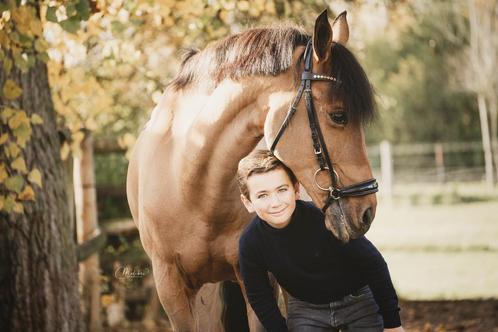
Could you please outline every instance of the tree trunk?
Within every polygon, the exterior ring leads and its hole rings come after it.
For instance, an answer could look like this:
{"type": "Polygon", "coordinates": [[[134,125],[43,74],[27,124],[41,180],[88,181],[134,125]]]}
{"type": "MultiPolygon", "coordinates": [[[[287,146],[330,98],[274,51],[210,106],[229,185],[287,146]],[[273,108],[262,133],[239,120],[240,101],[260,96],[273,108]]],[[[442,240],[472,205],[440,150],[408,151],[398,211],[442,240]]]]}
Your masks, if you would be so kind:
{"type": "Polygon", "coordinates": [[[481,130],[483,146],[485,161],[485,167],[486,181],[488,185],[493,186],[494,180],[492,155],[490,138],[488,117],[485,97],[481,94],[478,94],[478,106],[480,118],[481,130]]]}
{"type": "MultiPolygon", "coordinates": [[[[11,72],[8,78],[4,71],[0,69],[0,87],[3,87],[7,78],[14,80],[23,90],[22,96],[18,98],[21,108],[30,116],[36,112],[43,120],[43,125],[34,125],[31,138],[22,152],[28,169],[38,168],[42,174],[43,189],[33,185],[37,201],[24,203],[24,214],[0,212],[0,326],[3,331],[48,331],[81,331],[78,286],[78,270],[74,232],[74,225],[70,218],[67,199],[66,176],[60,156],[60,144],[56,124],[56,117],[51,98],[46,65],[39,61],[24,74],[15,68],[11,72]]],[[[0,133],[12,133],[8,126],[0,122],[0,133]]],[[[3,149],[0,149],[0,160],[4,161],[8,160],[3,149]]],[[[0,104],[5,105],[7,100],[2,99],[0,104]]]]}
{"type": "Polygon", "coordinates": [[[489,101],[490,126],[490,131],[492,152],[495,170],[495,185],[498,185],[498,104],[498,97],[492,96],[489,101]]]}

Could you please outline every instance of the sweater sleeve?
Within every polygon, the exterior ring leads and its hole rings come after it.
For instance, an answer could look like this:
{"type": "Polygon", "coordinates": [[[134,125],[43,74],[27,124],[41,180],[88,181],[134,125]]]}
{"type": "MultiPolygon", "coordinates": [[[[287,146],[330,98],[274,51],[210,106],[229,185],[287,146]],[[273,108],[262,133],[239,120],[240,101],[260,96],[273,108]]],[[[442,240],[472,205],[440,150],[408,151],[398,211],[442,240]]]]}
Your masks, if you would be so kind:
{"type": "Polygon", "coordinates": [[[373,244],[363,236],[362,237],[352,241],[347,245],[350,252],[359,266],[361,272],[369,286],[373,294],[374,298],[379,306],[379,312],[383,318],[385,328],[393,328],[401,326],[401,322],[399,313],[398,298],[391,279],[387,264],[381,254],[373,244]]]}
{"type": "Polygon", "coordinates": [[[267,271],[261,257],[253,246],[249,245],[247,240],[242,237],[239,243],[239,259],[240,269],[248,299],[250,304],[260,321],[268,332],[288,332],[286,322],[279,309],[275,298],[273,289],[270,284],[267,271]]]}

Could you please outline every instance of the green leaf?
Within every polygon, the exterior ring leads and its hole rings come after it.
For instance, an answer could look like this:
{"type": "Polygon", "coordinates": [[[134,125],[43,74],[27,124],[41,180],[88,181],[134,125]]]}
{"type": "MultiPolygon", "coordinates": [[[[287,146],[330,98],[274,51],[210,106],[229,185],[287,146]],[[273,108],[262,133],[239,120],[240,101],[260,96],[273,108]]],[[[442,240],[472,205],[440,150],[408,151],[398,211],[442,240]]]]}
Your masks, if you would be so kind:
{"type": "Polygon", "coordinates": [[[65,7],[66,11],[66,15],[71,18],[72,17],[77,15],[77,12],[76,7],[74,3],[66,3],[65,7]]]}
{"type": "Polygon", "coordinates": [[[19,33],[14,31],[9,34],[10,39],[15,42],[18,43],[20,42],[20,38],[19,33]]]}
{"type": "Polygon", "coordinates": [[[4,13],[2,12],[9,10],[9,6],[5,3],[1,2],[0,5],[0,13],[4,13]]]}
{"type": "Polygon", "coordinates": [[[78,13],[78,17],[82,20],[88,20],[90,16],[90,9],[88,0],[80,0],[76,5],[76,9],[78,13]]]}
{"type": "Polygon", "coordinates": [[[25,183],[24,179],[23,177],[19,175],[9,177],[5,182],[5,185],[8,190],[13,191],[19,194],[25,183]]]}
{"type": "Polygon", "coordinates": [[[47,63],[49,61],[49,57],[47,53],[45,52],[37,54],[37,58],[41,61],[45,63],[47,63]]]}
{"type": "Polygon", "coordinates": [[[15,54],[14,56],[15,66],[21,70],[24,73],[28,71],[29,67],[27,60],[20,54],[15,54]]]}
{"type": "Polygon", "coordinates": [[[36,56],[32,54],[29,54],[28,57],[27,61],[28,65],[30,68],[34,66],[36,62],[36,56]]]}
{"type": "Polygon", "coordinates": [[[112,32],[116,33],[120,33],[126,29],[126,26],[122,23],[119,21],[116,20],[111,22],[111,26],[112,32]]]}
{"type": "Polygon", "coordinates": [[[3,210],[7,212],[8,213],[10,213],[14,207],[15,203],[15,197],[11,195],[10,195],[5,198],[3,206],[3,210]]]}
{"type": "Polygon", "coordinates": [[[22,46],[26,47],[30,47],[32,44],[33,38],[30,37],[30,36],[23,34],[19,34],[19,42],[22,46]]]}
{"type": "Polygon", "coordinates": [[[54,23],[58,23],[57,16],[56,17],[56,12],[58,8],[58,7],[53,6],[55,7],[48,7],[47,11],[46,16],[47,21],[54,22],[54,23]]]}
{"type": "Polygon", "coordinates": [[[28,125],[27,125],[23,122],[19,127],[12,131],[17,140],[17,144],[22,147],[24,148],[26,144],[26,142],[30,139],[32,131],[32,130],[29,126],[29,122],[28,125]]]}
{"type": "Polygon", "coordinates": [[[40,53],[42,53],[46,51],[48,47],[48,43],[43,39],[39,38],[35,41],[34,46],[36,51],[40,53]]]}
{"type": "Polygon", "coordinates": [[[62,28],[66,31],[71,33],[75,33],[79,30],[80,26],[80,20],[74,17],[67,19],[59,23],[62,28]]]}
{"type": "Polygon", "coordinates": [[[12,68],[13,63],[11,59],[8,57],[3,60],[3,69],[5,73],[6,74],[10,74],[10,72],[12,68]]]}

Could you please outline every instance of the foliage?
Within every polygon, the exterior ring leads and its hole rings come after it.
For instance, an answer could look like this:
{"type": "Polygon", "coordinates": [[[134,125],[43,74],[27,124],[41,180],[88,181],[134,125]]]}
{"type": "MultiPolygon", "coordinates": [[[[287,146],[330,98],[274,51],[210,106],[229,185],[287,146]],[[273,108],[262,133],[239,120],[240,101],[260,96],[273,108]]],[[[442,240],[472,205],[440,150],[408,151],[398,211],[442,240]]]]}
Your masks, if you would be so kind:
{"type": "Polygon", "coordinates": [[[38,61],[47,61],[47,45],[42,38],[42,25],[35,8],[27,3],[18,5],[13,0],[0,5],[1,14],[0,23],[0,60],[2,64],[3,77],[6,77],[0,92],[1,97],[0,108],[0,155],[5,156],[0,163],[0,211],[10,213],[23,213],[25,204],[29,201],[35,201],[35,193],[32,185],[42,188],[42,179],[40,170],[36,166],[27,168],[23,149],[30,140],[32,132],[32,126],[43,124],[43,119],[37,114],[33,114],[29,117],[20,107],[20,101],[23,91],[13,79],[9,78],[15,68],[24,73],[38,61]]]}
{"type": "Polygon", "coordinates": [[[366,46],[364,53],[368,55],[364,61],[376,90],[381,118],[369,132],[369,141],[378,141],[385,139],[396,142],[426,141],[424,142],[475,140],[479,139],[479,121],[473,96],[468,92],[459,89],[455,83],[455,69],[452,64],[454,59],[460,56],[463,49],[468,42],[463,34],[451,41],[445,30],[454,28],[461,21],[447,3],[431,3],[422,1],[415,5],[392,9],[391,15],[404,24],[389,28],[389,34],[395,37],[387,39],[381,35],[366,46]]]}
{"type": "MultiPolygon", "coordinates": [[[[288,1],[258,0],[253,2],[220,0],[214,1],[197,0],[183,1],[153,1],[134,0],[130,1],[98,1],[97,12],[90,17],[75,34],[66,33],[59,25],[47,23],[45,28],[49,37],[51,62],[49,64],[54,101],[66,124],[74,135],[83,127],[92,130],[99,136],[111,136],[117,138],[123,146],[133,145],[135,135],[158,99],[167,83],[178,70],[181,58],[178,51],[187,47],[203,47],[211,41],[219,39],[254,23],[265,24],[283,19],[308,18],[308,22],[319,9],[316,1],[288,1]]],[[[75,136],[73,149],[79,144],[80,136],[75,136]]]]}

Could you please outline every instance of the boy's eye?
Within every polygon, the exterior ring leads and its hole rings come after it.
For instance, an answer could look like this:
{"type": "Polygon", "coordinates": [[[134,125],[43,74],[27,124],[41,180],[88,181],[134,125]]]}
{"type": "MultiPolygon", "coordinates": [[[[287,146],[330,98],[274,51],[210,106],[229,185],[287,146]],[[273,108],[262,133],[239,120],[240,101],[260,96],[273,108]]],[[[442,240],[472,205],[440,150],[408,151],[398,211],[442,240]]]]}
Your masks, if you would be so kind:
{"type": "Polygon", "coordinates": [[[268,197],[268,194],[261,194],[257,196],[258,199],[262,199],[268,197]]]}
{"type": "Polygon", "coordinates": [[[287,188],[282,188],[277,191],[281,193],[288,191],[287,190],[287,188]]]}

